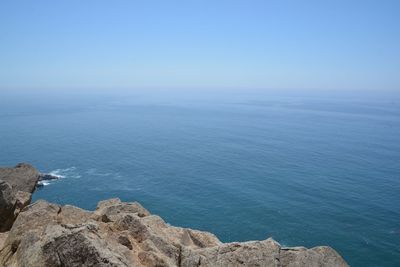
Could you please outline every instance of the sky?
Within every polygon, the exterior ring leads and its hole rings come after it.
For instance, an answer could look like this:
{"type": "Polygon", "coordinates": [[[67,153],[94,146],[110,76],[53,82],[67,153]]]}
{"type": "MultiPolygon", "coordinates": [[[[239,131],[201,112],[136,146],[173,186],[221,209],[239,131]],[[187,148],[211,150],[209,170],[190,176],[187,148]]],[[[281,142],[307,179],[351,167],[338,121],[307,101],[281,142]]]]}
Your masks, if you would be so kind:
{"type": "Polygon", "coordinates": [[[70,0],[60,1],[49,0],[11,1],[0,0],[0,88],[217,88],[303,88],[339,90],[400,90],[400,0],[335,0],[315,1],[281,0],[277,1],[237,0],[135,1],[70,0]]]}

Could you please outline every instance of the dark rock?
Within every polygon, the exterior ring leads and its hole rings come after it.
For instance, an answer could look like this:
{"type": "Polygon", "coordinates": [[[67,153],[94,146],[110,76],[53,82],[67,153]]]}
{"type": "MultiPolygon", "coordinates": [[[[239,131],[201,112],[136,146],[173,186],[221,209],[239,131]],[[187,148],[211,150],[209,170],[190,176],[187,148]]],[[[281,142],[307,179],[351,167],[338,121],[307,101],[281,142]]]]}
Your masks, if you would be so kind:
{"type": "Polygon", "coordinates": [[[35,168],[28,164],[24,163],[20,163],[13,168],[0,168],[0,233],[10,229],[16,217],[22,209],[30,203],[31,199],[31,193],[34,191],[39,179],[39,173],[35,168]]]}
{"type": "Polygon", "coordinates": [[[39,181],[54,180],[56,180],[60,178],[60,177],[55,175],[43,173],[40,173],[39,177],[39,181]]]}
{"type": "Polygon", "coordinates": [[[118,242],[123,245],[130,249],[131,250],[133,249],[132,245],[128,237],[126,236],[119,236],[118,238],[118,242]]]}
{"type": "Polygon", "coordinates": [[[15,217],[14,214],[15,207],[16,201],[12,188],[8,183],[2,180],[0,180],[0,232],[3,232],[11,228],[13,222],[15,217]]]}
{"type": "Polygon", "coordinates": [[[39,180],[36,186],[37,188],[41,188],[47,184],[49,182],[47,181],[57,180],[61,178],[61,177],[56,175],[44,173],[40,173],[39,176],[39,180]]]}

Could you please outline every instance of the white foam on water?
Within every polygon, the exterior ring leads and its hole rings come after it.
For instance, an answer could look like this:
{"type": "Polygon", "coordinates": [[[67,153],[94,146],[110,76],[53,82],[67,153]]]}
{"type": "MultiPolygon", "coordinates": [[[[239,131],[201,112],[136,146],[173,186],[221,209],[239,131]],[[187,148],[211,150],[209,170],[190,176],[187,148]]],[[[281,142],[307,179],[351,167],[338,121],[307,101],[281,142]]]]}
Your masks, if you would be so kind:
{"type": "Polygon", "coordinates": [[[46,181],[40,181],[39,180],[38,185],[42,186],[46,186],[50,184],[50,182],[46,181]]]}
{"type": "Polygon", "coordinates": [[[40,181],[37,183],[42,186],[46,186],[51,184],[59,179],[72,178],[81,178],[81,175],[78,174],[76,170],[77,168],[73,166],[72,167],[61,169],[56,169],[47,173],[50,175],[51,175],[58,178],[56,179],[52,180],[48,180],[40,181]]]}

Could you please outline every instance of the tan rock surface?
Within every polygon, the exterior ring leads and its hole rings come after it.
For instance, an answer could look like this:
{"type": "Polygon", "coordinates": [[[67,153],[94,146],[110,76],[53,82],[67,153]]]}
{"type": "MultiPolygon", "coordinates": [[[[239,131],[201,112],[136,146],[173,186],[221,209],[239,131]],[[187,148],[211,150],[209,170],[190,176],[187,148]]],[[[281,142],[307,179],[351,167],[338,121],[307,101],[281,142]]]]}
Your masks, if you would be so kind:
{"type": "Polygon", "coordinates": [[[3,232],[5,233],[0,233],[0,252],[1,250],[2,249],[5,242],[7,238],[8,234],[8,232],[3,232]]]}

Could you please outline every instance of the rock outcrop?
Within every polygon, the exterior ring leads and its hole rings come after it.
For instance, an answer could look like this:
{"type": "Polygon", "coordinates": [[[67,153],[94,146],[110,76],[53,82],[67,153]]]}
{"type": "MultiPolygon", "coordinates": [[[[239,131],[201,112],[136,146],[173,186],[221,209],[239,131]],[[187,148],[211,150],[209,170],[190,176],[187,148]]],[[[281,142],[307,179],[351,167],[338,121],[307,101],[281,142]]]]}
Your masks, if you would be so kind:
{"type": "Polygon", "coordinates": [[[31,202],[31,195],[35,189],[39,179],[39,172],[29,164],[21,163],[12,168],[0,168],[0,232],[4,232],[10,229],[15,219],[21,210],[31,202]]]}
{"type": "Polygon", "coordinates": [[[166,223],[158,216],[151,214],[138,203],[123,203],[118,198],[99,202],[97,209],[93,212],[86,211],[69,205],[61,206],[43,201],[38,201],[24,208],[17,218],[10,231],[3,239],[4,244],[1,250],[1,235],[0,238],[0,266],[9,267],[47,266],[51,267],[74,266],[219,266],[292,266],[308,266],[312,267],[323,266],[348,266],[336,251],[329,247],[318,247],[307,249],[303,247],[285,248],[271,238],[263,241],[253,241],[238,243],[222,243],[213,234],[190,229],[171,226],[166,223]]]}
{"type": "Polygon", "coordinates": [[[37,187],[42,187],[47,184],[48,184],[49,181],[57,180],[61,178],[61,176],[56,175],[48,173],[41,173],[39,177],[39,180],[37,184],[37,187]]]}

